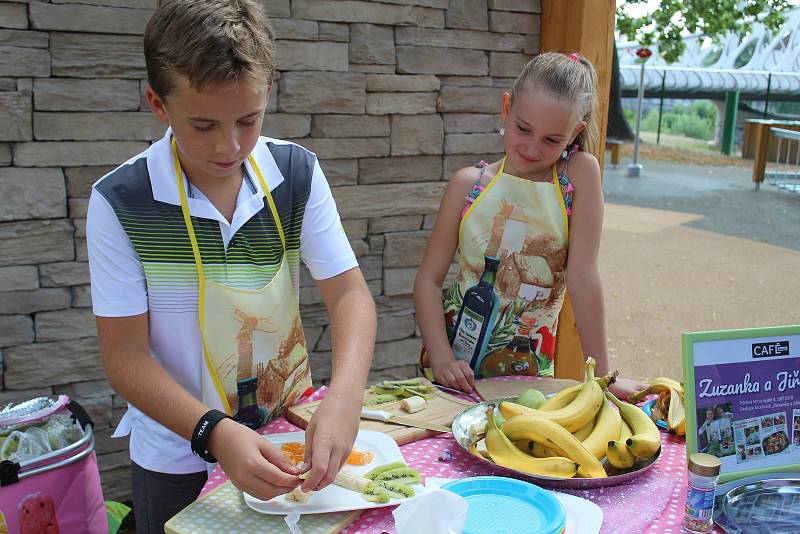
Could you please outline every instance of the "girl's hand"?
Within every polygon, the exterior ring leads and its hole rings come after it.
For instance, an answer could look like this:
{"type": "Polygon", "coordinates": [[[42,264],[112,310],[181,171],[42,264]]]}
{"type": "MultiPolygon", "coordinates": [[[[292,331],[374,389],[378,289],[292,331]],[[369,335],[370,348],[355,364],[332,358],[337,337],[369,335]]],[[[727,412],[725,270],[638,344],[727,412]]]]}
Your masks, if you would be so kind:
{"type": "Polygon", "coordinates": [[[648,385],[635,380],[624,378],[617,378],[615,382],[609,386],[608,390],[621,400],[626,400],[634,393],[646,388],[648,385]]]}
{"type": "Polygon", "coordinates": [[[431,361],[431,364],[435,381],[444,386],[461,390],[468,393],[472,393],[474,388],[474,374],[468,363],[464,360],[460,360],[454,359],[438,364],[431,361]]]}

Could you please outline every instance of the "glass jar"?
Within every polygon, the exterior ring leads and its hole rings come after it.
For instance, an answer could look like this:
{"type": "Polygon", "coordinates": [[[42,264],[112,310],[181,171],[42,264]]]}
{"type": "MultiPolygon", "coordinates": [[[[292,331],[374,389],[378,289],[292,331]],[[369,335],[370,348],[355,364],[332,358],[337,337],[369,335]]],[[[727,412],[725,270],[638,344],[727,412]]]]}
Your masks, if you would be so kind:
{"type": "Polygon", "coordinates": [[[713,527],[713,514],[715,490],[721,467],[721,460],[715,456],[703,453],[696,453],[691,455],[688,461],[688,488],[682,525],[685,530],[696,533],[703,533],[710,532],[713,527]]]}

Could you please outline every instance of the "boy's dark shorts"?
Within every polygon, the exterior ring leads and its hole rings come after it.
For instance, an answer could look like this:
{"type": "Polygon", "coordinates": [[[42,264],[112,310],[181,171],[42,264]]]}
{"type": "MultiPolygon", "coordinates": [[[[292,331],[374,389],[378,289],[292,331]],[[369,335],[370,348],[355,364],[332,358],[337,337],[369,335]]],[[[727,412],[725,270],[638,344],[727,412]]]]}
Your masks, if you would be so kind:
{"type": "Polygon", "coordinates": [[[197,498],[207,479],[207,472],[183,474],[168,474],[147,470],[132,462],[131,469],[133,492],[133,507],[135,518],[137,534],[163,534],[165,523],[197,498]]]}

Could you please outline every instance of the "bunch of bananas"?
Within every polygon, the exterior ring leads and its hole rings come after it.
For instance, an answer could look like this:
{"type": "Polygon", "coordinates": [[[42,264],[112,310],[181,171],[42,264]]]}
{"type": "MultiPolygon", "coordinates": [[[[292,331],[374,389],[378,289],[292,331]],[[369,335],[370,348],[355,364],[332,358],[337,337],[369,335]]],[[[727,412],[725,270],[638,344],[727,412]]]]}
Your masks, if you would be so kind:
{"type": "Polygon", "coordinates": [[[549,399],[536,410],[508,401],[501,402],[498,408],[505,421],[500,427],[496,424],[493,404],[487,411],[488,424],[483,449],[479,440],[473,440],[472,452],[488,458],[500,466],[540,476],[563,478],[577,477],[596,478],[607,477],[607,465],[620,470],[627,470],[633,467],[638,459],[650,458],[658,452],[661,442],[658,428],[643,411],[634,405],[620,401],[605,388],[616,379],[616,372],[598,379],[594,377],[595,361],[590,357],[586,363],[584,382],[563,390],[549,399]]]}
{"type": "Polygon", "coordinates": [[[662,420],[666,422],[670,433],[676,435],[685,435],[685,420],[684,389],[681,383],[669,378],[661,377],[653,380],[648,387],[632,395],[629,400],[634,403],[643,400],[647,395],[658,394],[652,413],[652,417],[654,421],[662,420]]]}

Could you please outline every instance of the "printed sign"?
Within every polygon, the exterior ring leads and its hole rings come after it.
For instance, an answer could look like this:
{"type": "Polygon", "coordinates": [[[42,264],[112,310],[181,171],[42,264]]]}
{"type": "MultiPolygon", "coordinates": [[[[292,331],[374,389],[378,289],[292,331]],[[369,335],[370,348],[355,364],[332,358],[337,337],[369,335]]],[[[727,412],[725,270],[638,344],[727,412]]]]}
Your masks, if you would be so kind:
{"type": "Polygon", "coordinates": [[[708,332],[684,333],[682,337],[686,418],[687,453],[702,452],[718,456],[722,462],[720,481],[724,482],[767,472],[800,471],[800,326],[777,327],[708,332]]]}

